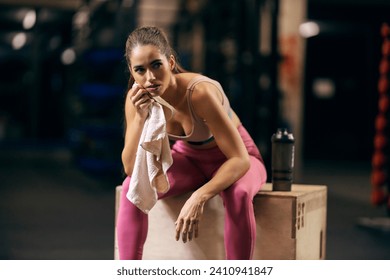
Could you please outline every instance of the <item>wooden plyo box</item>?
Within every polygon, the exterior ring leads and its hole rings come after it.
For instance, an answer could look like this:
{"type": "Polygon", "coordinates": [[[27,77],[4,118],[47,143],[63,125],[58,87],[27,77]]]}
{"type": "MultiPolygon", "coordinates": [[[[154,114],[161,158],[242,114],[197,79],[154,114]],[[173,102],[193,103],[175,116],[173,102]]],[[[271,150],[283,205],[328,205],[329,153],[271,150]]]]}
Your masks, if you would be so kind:
{"type": "MultiPolygon", "coordinates": [[[[293,184],[291,192],[280,192],[272,191],[272,183],[266,183],[254,199],[254,206],[257,232],[256,245],[253,258],[264,260],[291,260],[295,259],[306,260],[312,260],[325,259],[326,247],[326,227],[327,187],[322,185],[303,185],[293,184]]],[[[144,259],[178,259],[209,259],[213,260],[225,259],[224,240],[223,232],[224,228],[224,210],[221,197],[217,196],[206,203],[199,230],[199,237],[193,241],[185,243],[175,240],[175,221],[182,206],[190,194],[181,196],[171,197],[159,201],[149,213],[149,230],[144,249],[144,259]]],[[[121,188],[119,185],[116,189],[116,213],[118,208],[121,188]]],[[[117,240],[115,236],[114,258],[118,260],[117,240]]]]}

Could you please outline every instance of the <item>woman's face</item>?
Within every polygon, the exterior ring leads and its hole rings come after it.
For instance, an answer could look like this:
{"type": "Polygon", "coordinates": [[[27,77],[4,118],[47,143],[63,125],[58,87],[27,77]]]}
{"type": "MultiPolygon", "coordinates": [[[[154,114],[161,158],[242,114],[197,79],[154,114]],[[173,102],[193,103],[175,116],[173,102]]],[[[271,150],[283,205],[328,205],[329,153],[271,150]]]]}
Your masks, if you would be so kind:
{"type": "Polygon", "coordinates": [[[162,95],[170,84],[172,74],[172,70],[174,66],[174,58],[167,59],[165,55],[161,53],[157,47],[153,45],[142,45],[136,47],[133,49],[129,58],[130,59],[131,67],[130,71],[136,83],[143,87],[153,96],[162,95]]]}

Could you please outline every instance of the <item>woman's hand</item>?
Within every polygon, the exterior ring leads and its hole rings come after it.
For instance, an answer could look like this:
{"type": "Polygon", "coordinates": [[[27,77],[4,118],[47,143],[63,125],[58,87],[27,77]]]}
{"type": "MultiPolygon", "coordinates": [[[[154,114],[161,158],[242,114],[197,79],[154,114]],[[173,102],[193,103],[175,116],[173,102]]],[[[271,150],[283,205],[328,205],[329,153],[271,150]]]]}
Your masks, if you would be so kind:
{"type": "Polygon", "coordinates": [[[136,83],[134,83],[129,93],[129,97],[136,110],[136,112],[141,118],[142,119],[146,119],[148,115],[149,111],[149,107],[154,101],[154,99],[150,97],[149,93],[143,88],[136,83]]]}
{"type": "Polygon", "coordinates": [[[205,205],[205,200],[200,199],[200,197],[194,192],[191,197],[187,200],[182,209],[175,223],[176,227],[176,238],[177,242],[180,238],[180,234],[182,236],[182,240],[184,243],[198,237],[198,229],[200,218],[203,213],[204,203],[205,205]]]}

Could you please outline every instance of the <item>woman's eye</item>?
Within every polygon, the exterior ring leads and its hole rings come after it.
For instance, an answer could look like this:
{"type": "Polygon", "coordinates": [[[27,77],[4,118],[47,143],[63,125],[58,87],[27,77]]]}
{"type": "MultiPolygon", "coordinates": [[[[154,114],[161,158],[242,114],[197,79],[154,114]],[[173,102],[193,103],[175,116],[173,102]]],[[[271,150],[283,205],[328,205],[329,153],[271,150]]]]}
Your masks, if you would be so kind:
{"type": "Polygon", "coordinates": [[[156,63],[155,63],[152,65],[154,69],[157,69],[161,67],[162,63],[158,62],[156,63]]]}
{"type": "Polygon", "coordinates": [[[143,73],[144,71],[144,69],[142,68],[136,68],[135,71],[137,73],[143,73]]]}

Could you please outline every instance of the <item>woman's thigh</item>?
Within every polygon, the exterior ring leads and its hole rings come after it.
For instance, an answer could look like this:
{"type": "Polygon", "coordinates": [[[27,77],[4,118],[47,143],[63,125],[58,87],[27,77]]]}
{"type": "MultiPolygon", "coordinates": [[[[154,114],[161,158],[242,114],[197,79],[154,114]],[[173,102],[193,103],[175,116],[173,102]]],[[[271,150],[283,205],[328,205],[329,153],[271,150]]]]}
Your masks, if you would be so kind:
{"type": "Polygon", "coordinates": [[[174,150],[172,150],[173,163],[171,167],[168,169],[167,174],[170,185],[170,188],[167,193],[162,194],[161,192],[158,197],[160,198],[187,193],[195,190],[202,186],[207,180],[201,170],[188,158],[185,155],[174,150]]]}

